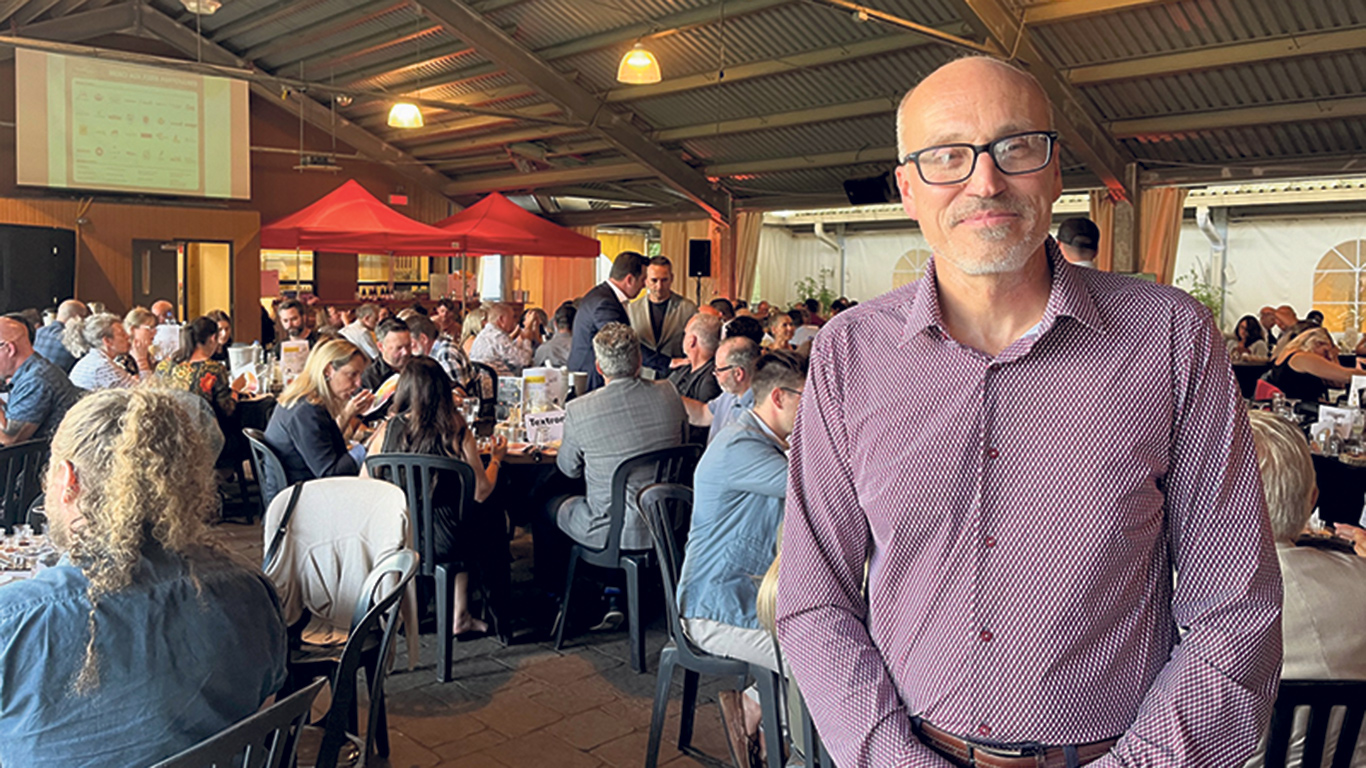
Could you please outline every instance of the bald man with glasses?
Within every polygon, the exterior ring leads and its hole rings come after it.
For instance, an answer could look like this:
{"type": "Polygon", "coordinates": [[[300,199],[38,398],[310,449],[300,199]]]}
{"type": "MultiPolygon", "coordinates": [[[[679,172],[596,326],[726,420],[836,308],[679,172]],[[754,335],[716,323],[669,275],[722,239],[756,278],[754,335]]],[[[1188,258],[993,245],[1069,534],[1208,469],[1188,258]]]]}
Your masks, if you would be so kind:
{"type": "Polygon", "coordinates": [[[81,391],[72,384],[66,374],[33,350],[26,327],[21,323],[8,318],[0,318],[0,377],[10,381],[9,397],[0,410],[0,445],[6,446],[32,439],[49,439],[68,409],[79,399],[81,391]]]}
{"type": "Polygon", "coordinates": [[[1254,750],[1269,719],[1278,684],[1282,590],[1245,410],[1211,313],[1178,289],[1069,264],[1049,234],[1052,206],[1062,191],[1051,104],[1036,79],[1005,62],[977,56],[946,63],[909,92],[898,112],[900,199],[934,252],[922,278],[840,314],[816,338],[792,444],[777,610],[779,640],[824,741],[841,768],[987,766],[998,768],[1240,765],[1254,750]]]}

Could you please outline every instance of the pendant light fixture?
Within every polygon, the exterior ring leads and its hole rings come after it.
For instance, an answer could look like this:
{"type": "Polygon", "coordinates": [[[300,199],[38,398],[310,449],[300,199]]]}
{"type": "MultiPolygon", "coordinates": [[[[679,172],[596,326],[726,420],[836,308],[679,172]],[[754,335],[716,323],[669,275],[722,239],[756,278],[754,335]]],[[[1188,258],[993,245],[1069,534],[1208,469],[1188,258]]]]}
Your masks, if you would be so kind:
{"type": "Polygon", "coordinates": [[[424,126],[423,116],[417,105],[406,102],[397,102],[392,107],[388,117],[388,126],[396,128],[420,128],[424,126]]]}
{"type": "Polygon", "coordinates": [[[662,78],[659,64],[654,54],[643,47],[642,43],[637,43],[621,59],[616,79],[623,84],[652,84],[660,82],[662,78]]]}
{"type": "MultiPolygon", "coordinates": [[[[388,126],[401,129],[411,129],[422,128],[424,124],[422,113],[418,106],[413,103],[400,101],[395,103],[391,108],[387,122],[388,126]]],[[[418,96],[420,100],[422,91],[422,42],[421,23],[423,18],[421,8],[416,11],[414,38],[417,48],[418,96]]]]}

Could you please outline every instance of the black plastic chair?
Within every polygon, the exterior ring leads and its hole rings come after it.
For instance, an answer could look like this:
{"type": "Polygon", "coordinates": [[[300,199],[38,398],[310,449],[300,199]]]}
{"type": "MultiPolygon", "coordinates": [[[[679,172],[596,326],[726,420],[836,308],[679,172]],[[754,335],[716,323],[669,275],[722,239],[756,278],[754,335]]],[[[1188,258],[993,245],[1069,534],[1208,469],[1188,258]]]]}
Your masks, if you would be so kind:
{"type": "Polygon", "coordinates": [[[156,764],[151,768],[272,768],[294,768],[299,732],[310,711],[311,705],[326,681],[320,680],[192,747],[156,764]]]}
{"type": "Polygon", "coordinates": [[[278,493],[289,485],[284,467],[277,455],[267,442],[264,433],[260,429],[246,428],[241,431],[249,443],[252,472],[255,477],[259,493],[260,518],[264,520],[269,504],[278,493]]]}
{"type": "Polygon", "coordinates": [[[49,454],[49,442],[45,440],[30,440],[0,449],[0,530],[8,531],[23,521],[34,499],[43,492],[43,480],[42,473],[47,463],[49,454]]]}
{"type": "Polygon", "coordinates": [[[371,476],[397,485],[405,491],[409,512],[413,516],[421,559],[421,575],[434,578],[435,584],[438,650],[437,679],[443,683],[451,680],[452,646],[452,594],[456,571],[451,562],[439,562],[435,557],[434,488],[437,477],[444,477],[441,498],[454,505],[457,519],[461,519],[474,503],[475,476],[472,468],[464,462],[451,458],[409,453],[382,453],[366,457],[365,466],[371,476]],[[449,487],[452,481],[458,481],[459,488],[449,487]]]}
{"type": "Polygon", "coordinates": [[[651,549],[631,550],[622,549],[620,544],[627,508],[627,481],[637,470],[653,469],[653,476],[647,483],[676,483],[685,478],[691,479],[691,473],[702,451],[700,445],[686,444],[641,454],[624,461],[613,472],[609,517],[609,527],[605,547],[596,550],[577,543],[571,547],[555,643],[556,651],[562,648],[565,629],[570,620],[570,605],[578,560],[603,568],[625,570],[627,584],[628,616],[632,668],[639,673],[646,672],[644,642],[640,613],[640,571],[648,566],[651,549]]]}
{"type": "Polygon", "coordinates": [[[1345,713],[1332,758],[1331,768],[1348,768],[1352,761],[1366,708],[1366,681],[1282,680],[1272,715],[1264,762],[1265,768],[1285,768],[1295,714],[1298,708],[1307,707],[1309,712],[1301,761],[1302,766],[1321,766],[1327,740],[1327,729],[1333,707],[1345,707],[1345,713]]]}
{"type": "Polygon", "coordinates": [[[363,760],[367,765],[372,755],[388,756],[389,752],[387,716],[385,711],[384,684],[387,674],[387,663],[399,619],[397,606],[405,588],[418,572],[420,557],[412,549],[402,549],[389,555],[374,566],[366,578],[356,605],[347,641],[338,657],[329,648],[310,653],[309,649],[295,652],[290,660],[290,675],[295,680],[312,680],[320,672],[331,670],[332,703],[323,723],[323,736],[315,764],[316,768],[335,768],[341,748],[348,742],[358,723],[358,671],[364,665],[369,686],[369,715],[363,743],[363,760]]]}
{"type": "Polygon", "coordinates": [[[718,657],[695,648],[684,634],[676,602],[677,584],[684,554],[676,535],[688,525],[693,498],[692,489],[679,484],[662,483],[648,486],[640,492],[639,505],[650,527],[655,552],[659,561],[665,608],[671,645],[666,646],[661,653],[647,749],[646,768],[657,766],[664,721],[675,668],[680,667],[684,670],[683,696],[680,721],[679,750],[686,750],[691,744],[698,686],[700,674],[735,677],[743,683],[752,673],[759,689],[763,713],[762,726],[768,746],[768,768],[780,768],[782,764],[780,745],[783,739],[778,717],[779,676],[773,670],[743,661],[718,657]]]}

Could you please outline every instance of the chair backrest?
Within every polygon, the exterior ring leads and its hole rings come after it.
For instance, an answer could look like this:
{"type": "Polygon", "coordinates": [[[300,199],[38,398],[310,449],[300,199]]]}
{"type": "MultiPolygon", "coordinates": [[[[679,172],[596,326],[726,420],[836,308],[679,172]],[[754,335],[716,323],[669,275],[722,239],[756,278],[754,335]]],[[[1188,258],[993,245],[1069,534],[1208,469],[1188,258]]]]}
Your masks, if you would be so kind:
{"type": "Polygon", "coordinates": [[[693,501],[693,489],[678,483],[657,483],[644,488],[639,495],[639,506],[649,526],[655,553],[659,561],[669,634],[686,666],[692,668],[699,657],[683,631],[677,600],[677,588],[685,551],[680,535],[689,523],[693,501]]]}
{"type": "Polygon", "coordinates": [[[1308,707],[1308,720],[1300,766],[1321,766],[1323,760],[1331,711],[1336,707],[1345,707],[1345,712],[1331,764],[1332,768],[1348,768],[1352,761],[1366,708],[1366,681],[1282,680],[1273,711],[1264,762],[1265,768],[1285,768],[1296,709],[1308,707]]]}
{"type": "Polygon", "coordinates": [[[368,675],[370,708],[366,734],[373,734],[377,725],[380,708],[373,703],[379,701],[387,674],[387,662],[398,622],[397,604],[404,590],[419,570],[420,558],[414,550],[404,548],[391,553],[376,564],[366,578],[355,603],[349,636],[332,679],[332,702],[327,716],[316,768],[332,768],[336,765],[339,752],[346,739],[346,730],[357,693],[356,681],[364,653],[374,648],[374,638],[379,637],[378,661],[375,666],[376,674],[368,675]]]}
{"type": "Polygon", "coordinates": [[[372,477],[392,483],[404,490],[418,536],[418,548],[421,555],[421,568],[424,575],[434,575],[436,563],[434,547],[435,523],[434,509],[437,501],[452,505],[456,520],[463,519],[466,509],[472,507],[474,500],[475,477],[473,468],[464,462],[454,458],[408,453],[382,453],[369,456],[365,459],[365,467],[372,477]],[[437,494],[437,478],[441,478],[441,485],[437,494]]]}
{"type": "Polygon", "coordinates": [[[284,768],[293,768],[298,744],[297,735],[310,711],[311,704],[327,680],[319,679],[303,689],[192,747],[156,764],[152,768],[284,768]]]}
{"type": "Polygon", "coordinates": [[[288,486],[287,476],[282,463],[275,452],[266,441],[264,433],[260,430],[246,427],[242,432],[249,442],[251,466],[260,490],[261,513],[263,518],[268,507],[277,495],[288,486]]]}
{"type": "Polygon", "coordinates": [[[629,483],[639,472],[652,472],[640,485],[655,483],[681,483],[690,478],[703,449],[699,444],[685,444],[668,448],[647,452],[623,461],[614,469],[609,512],[609,527],[607,544],[603,551],[607,559],[619,558],[621,534],[625,524],[629,483]]]}
{"type": "MultiPolygon", "coordinates": [[[[408,546],[408,517],[404,492],[393,484],[372,478],[336,477],[305,481],[276,558],[262,567],[278,591],[287,625],[298,621],[306,611],[343,637],[354,621],[352,611],[361,593],[362,584],[375,565],[390,554],[408,546]]],[[[288,505],[292,493],[279,493],[271,503],[263,520],[264,543],[267,551],[288,505]]]]}
{"type": "Polygon", "coordinates": [[[48,460],[49,444],[48,440],[31,440],[0,449],[0,528],[7,531],[24,520],[31,503],[43,490],[42,472],[48,460]]]}
{"type": "Polygon", "coordinates": [[[1276,393],[1283,392],[1280,388],[1263,379],[1257,379],[1254,391],[1254,400],[1271,400],[1276,393]]]}

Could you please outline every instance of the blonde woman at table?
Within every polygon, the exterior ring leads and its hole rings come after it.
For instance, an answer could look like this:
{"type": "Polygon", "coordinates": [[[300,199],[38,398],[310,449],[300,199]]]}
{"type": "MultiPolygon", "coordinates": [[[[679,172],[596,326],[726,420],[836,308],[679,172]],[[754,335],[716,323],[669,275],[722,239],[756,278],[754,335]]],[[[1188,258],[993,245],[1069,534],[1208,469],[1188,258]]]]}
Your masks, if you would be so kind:
{"type": "Polygon", "coordinates": [[[506,519],[501,510],[483,505],[493,492],[507,447],[505,438],[494,437],[488,467],[483,464],[475,438],[456,406],[451,381],[439,363],[425,356],[410,359],[400,375],[389,418],[379,426],[369,443],[371,453],[412,453],[445,457],[465,462],[475,471],[474,506],[458,516],[456,500],[449,497],[461,489],[444,487],[439,476],[432,492],[437,502],[433,505],[434,553],[437,563],[454,563],[458,569],[453,587],[453,632],[459,640],[488,633],[489,625],[473,616],[467,604],[469,572],[476,571],[495,618],[510,589],[510,579],[506,519]]]}
{"type": "Polygon", "coordinates": [[[1360,371],[1337,364],[1336,347],[1327,330],[1315,327],[1302,332],[1291,340],[1274,356],[1272,369],[1264,375],[1264,379],[1281,390],[1286,397],[1307,401],[1317,401],[1325,397],[1330,387],[1345,387],[1360,371]]]}
{"type": "Polygon", "coordinates": [[[359,417],[373,405],[374,394],[360,387],[360,378],[368,359],[354,344],[343,339],[325,342],[311,352],[303,372],[285,389],[265,431],[266,442],[276,453],[285,469],[287,482],[291,484],[321,477],[357,475],[365,455],[365,446],[357,444],[348,449],[347,441],[359,426],[359,417]]]}

